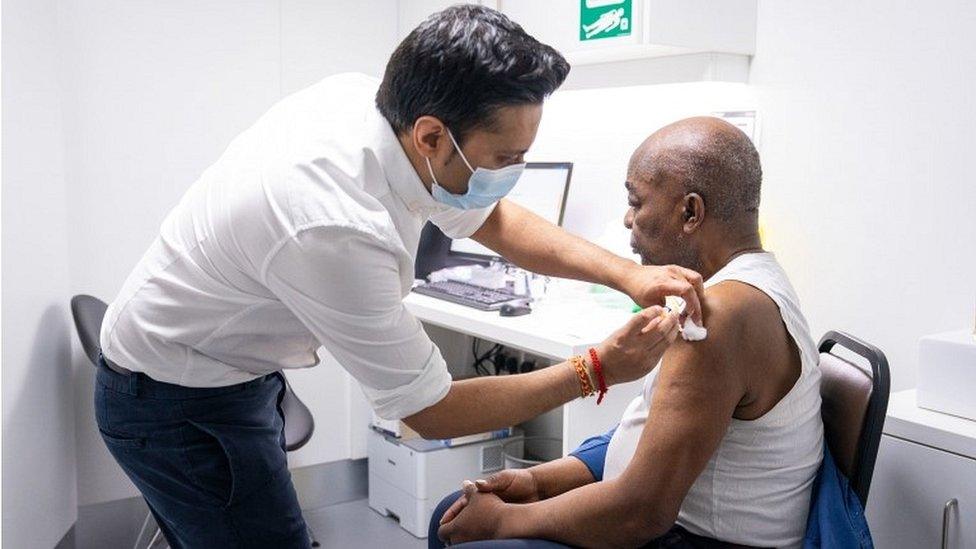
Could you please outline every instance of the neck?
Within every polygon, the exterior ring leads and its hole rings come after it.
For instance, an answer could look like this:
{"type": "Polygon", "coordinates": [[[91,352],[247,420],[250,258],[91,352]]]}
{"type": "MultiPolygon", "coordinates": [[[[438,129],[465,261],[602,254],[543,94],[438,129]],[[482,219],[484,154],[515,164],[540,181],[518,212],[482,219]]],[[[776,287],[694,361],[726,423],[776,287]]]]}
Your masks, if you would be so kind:
{"type": "Polygon", "coordinates": [[[402,148],[413,168],[418,175],[427,191],[431,191],[432,183],[425,158],[417,151],[412,142],[409,135],[398,135],[398,140],[402,148]]]}
{"type": "Polygon", "coordinates": [[[702,253],[701,262],[701,269],[700,274],[706,281],[736,257],[743,254],[764,251],[757,231],[753,228],[736,232],[723,229],[722,244],[702,253]],[[733,238],[727,236],[731,231],[733,238]]]}

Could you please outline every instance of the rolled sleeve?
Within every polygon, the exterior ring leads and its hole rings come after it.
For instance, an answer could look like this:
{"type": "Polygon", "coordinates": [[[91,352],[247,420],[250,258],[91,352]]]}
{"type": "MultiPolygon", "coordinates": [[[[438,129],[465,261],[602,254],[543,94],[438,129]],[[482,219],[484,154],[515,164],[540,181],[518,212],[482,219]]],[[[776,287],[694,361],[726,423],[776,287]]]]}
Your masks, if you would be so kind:
{"type": "Polygon", "coordinates": [[[315,227],[304,231],[286,241],[271,258],[265,271],[265,284],[275,295],[309,330],[312,334],[362,386],[365,395],[378,415],[388,419],[397,419],[411,415],[436,403],[447,394],[451,381],[444,359],[419,322],[402,304],[402,259],[377,236],[346,227],[315,227]]]}

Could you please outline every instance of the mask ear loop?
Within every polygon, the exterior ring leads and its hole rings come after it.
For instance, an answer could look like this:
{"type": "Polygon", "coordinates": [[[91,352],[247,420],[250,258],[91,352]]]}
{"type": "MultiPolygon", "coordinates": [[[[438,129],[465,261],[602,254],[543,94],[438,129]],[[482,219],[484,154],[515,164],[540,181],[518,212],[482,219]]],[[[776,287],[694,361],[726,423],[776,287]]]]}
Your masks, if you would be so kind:
{"type": "Polygon", "coordinates": [[[438,186],[440,186],[439,185],[432,169],[432,165],[430,161],[429,157],[425,157],[426,164],[428,168],[429,173],[432,179],[433,185],[438,186]]]}
{"type": "Polygon", "coordinates": [[[454,137],[451,131],[448,129],[447,131],[448,135],[457,151],[466,165],[473,174],[475,170],[466,158],[457,142],[454,137]]]}

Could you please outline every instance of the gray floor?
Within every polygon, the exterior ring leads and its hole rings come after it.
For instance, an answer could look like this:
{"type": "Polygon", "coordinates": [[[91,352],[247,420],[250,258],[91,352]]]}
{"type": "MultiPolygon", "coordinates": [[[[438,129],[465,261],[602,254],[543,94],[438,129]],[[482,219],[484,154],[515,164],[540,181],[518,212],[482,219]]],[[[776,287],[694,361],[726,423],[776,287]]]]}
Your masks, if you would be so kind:
{"type": "Polygon", "coordinates": [[[304,514],[306,521],[314,531],[323,548],[338,548],[343,547],[397,549],[403,548],[418,549],[427,547],[426,540],[415,538],[404,530],[391,518],[382,516],[369,508],[366,498],[313,510],[306,510],[304,514]]]}

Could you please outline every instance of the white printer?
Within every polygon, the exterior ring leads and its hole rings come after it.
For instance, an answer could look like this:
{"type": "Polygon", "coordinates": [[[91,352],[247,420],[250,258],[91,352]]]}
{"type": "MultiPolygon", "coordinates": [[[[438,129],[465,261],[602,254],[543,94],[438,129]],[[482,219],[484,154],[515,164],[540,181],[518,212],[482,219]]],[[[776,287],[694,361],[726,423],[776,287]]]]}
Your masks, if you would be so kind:
{"type": "Polygon", "coordinates": [[[484,435],[496,437],[478,441],[478,436],[447,441],[416,438],[404,440],[375,428],[369,429],[367,446],[369,506],[380,514],[396,518],[402,528],[419,538],[426,538],[430,519],[434,509],[443,497],[459,489],[463,480],[481,478],[504,467],[503,445],[511,443],[516,447],[523,438],[520,434],[507,435],[510,431],[484,435]]]}

